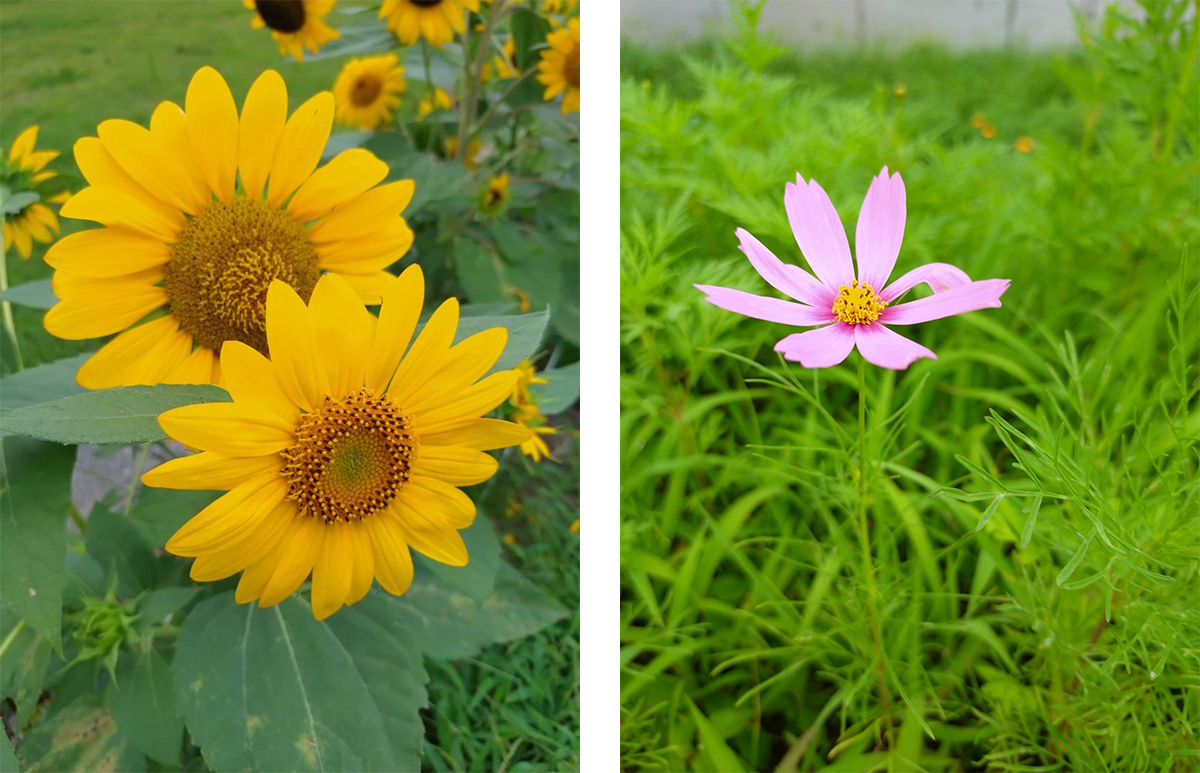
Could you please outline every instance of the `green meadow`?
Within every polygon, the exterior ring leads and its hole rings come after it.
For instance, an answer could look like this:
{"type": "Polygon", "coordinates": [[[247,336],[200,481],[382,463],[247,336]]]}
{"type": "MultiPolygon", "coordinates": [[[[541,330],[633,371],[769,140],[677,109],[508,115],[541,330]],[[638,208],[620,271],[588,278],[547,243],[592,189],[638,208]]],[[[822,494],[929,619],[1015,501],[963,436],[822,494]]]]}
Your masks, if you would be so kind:
{"type": "Polygon", "coordinates": [[[1200,433],[1200,154],[1195,5],[1146,1],[1135,15],[1104,11],[1068,50],[848,49],[798,52],[774,43],[752,7],[735,10],[722,36],[682,47],[622,44],[621,355],[621,756],[627,771],[1194,771],[1200,768],[1200,487],[1197,437],[1200,433]],[[706,304],[694,282],[778,297],[738,251],[734,228],[745,227],[785,262],[805,265],[784,215],[783,187],[798,172],[827,190],[851,238],[869,181],[885,165],[904,176],[908,225],[893,277],[927,262],[952,263],[976,279],[1011,278],[1002,306],[900,330],[938,354],[899,372],[867,365],[861,390],[857,353],[833,369],[808,370],[780,358],[773,345],[797,329],[744,317],[706,304]]]}

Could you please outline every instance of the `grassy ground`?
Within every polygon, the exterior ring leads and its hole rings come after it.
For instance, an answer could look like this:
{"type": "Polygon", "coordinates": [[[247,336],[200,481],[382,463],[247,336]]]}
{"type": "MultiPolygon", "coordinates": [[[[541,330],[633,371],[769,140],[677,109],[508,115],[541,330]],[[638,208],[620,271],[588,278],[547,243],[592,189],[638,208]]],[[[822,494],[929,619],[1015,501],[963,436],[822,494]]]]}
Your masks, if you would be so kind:
{"type": "Polygon", "coordinates": [[[622,48],[622,762],[628,770],[982,770],[1197,771],[1200,694],[1197,361],[1200,204],[1194,27],[1182,30],[1161,13],[1141,29],[1114,19],[1085,49],[1063,54],[1014,51],[788,52],[776,50],[746,22],[723,38],[684,49],[622,48]],[[934,260],[953,263],[975,278],[1012,278],[1002,307],[903,330],[939,355],[899,373],[868,367],[860,390],[857,353],[839,367],[813,372],[781,361],[772,346],[792,330],[707,306],[692,283],[723,285],[777,297],[736,249],[735,226],[746,227],[786,262],[802,264],[783,211],[783,185],[798,171],[824,185],[852,236],[869,180],[885,165],[904,174],[909,215],[897,273],[934,260]],[[996,137],[986,139],[970,120],[978,112],[996,125],[996,137]],[[1016,151],[1019,136],[1033,137],[1033,152],[1016,151]]]}
{"type": "MultiPolygon", "coordinates": [[[[267,34],[249,29],[250,14],[240,3],[199,0],[112,2],[5,0],[0,3],[0,102],[0,134],[5,146],[27,125],[40,123],[39,149],[58,149],[64,154],[54,166],[63,173],[77,174],[69,149],[77,138],[93,134],[99,121],[117,117],[145,123],[160,100],[182,102],[191,73],[205,64],[221,70],[239,103],[253,79],[265,68],[277,69],[286,81],[292,106],[331,86],[341,60],[300,64],[281,58],[267,34]]],[[[433,770],[570,770],[579,766],[578,639],[579,619],[577,614],[532,638],[488,650],[470,662],[431,664],[427,765],[433,770]]],[[[578,610],[578,536],[567,531],[578,512],[578,445],[572,440],[555,452],[561,463],[542,463],[521,474],[522,491],[513,480],[499,481],[524,508],[507,522],[497,517],[497,528],[509,527],[515,542],[506,546],[506,559],[573,609],[578,610]]],[[[73,343],[52,338],[41,328],[41,311],[16,307],[16,320],[27,367],[95,346],[95,342],[73,343]]],[[[9,255],[10,280],[13,285],[51,275],[38,248],[29,262],[9,255]]],[[[63,232],[84,226],[67,221],[63,232]]]]}

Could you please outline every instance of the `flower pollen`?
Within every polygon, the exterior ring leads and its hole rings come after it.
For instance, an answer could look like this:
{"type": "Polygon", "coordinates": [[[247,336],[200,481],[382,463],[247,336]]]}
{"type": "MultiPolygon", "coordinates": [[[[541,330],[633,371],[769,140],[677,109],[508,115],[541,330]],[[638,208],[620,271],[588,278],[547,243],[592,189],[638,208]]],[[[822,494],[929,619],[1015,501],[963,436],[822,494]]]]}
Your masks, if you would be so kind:
{"type": "Polygon", "coordinates": [[[304,227],[284,211],[271,207],[262,200],[237,198],[230,202],[215,202],[189,221],[171,249],[171,259],[165,266],[164,281],[170,300],[172,313],[197,342],[218,352],[226,340],[239,340],[266,354],[265,311],[267,289],[275,278],[285,282],[307,301],[319,277],[317,253],[306,236],[304,227]]]}
{"type": "Polygon", "coordinates": [[[855,279],[850,286],[841,285],[832,308],[832,313],[842,322],[853,325],[862,324],[869,324],[878,319],[887,304],[881,301],[875,293],[872,286],[868,284],[861,284],[855,279]]]}
{"type": "Polygon", "coordinates": [[[317,410],[302,417],[296,431],[296,443],[279,453],[285,461],[280,473],[288,480],[288,497],[296,502],[300,510],[327,523],[346,522],[363,519],[387,507],[393,501],[409,480],[417,448],[417,439],[411,428],[411,420],[384,397],[375,396],[372,391],[365,388],[337,400],[330,398],[317,410]]]}

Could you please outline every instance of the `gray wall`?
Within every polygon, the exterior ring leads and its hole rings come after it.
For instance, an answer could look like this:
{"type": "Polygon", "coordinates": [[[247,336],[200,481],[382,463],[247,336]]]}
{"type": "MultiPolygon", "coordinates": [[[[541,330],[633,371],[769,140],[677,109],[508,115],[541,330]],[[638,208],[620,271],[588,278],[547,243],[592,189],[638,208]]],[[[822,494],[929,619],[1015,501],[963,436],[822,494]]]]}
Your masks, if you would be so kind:
{"type": "MultiPolygon", "coordinates": [[[[956,48],[1016,44],[1034,47],[1057,47],[1071,44],[1077,39],[1072,7],[1077,7],[1091,17],[1102,11],[1102,0],[872,0],[769,0],[761,27],[773,29],[782,42],[808,46],[839,46],[858,43],[906,45],[916,42],[935,40],[956,48]]],[[[725,0],[621,0],[621,32],[642,43],[681,42],[728,25],[728,7],[725,0]]],[[[1120,0],[1119,5],[1133,7],[1133,0],[1120,0]]]]}

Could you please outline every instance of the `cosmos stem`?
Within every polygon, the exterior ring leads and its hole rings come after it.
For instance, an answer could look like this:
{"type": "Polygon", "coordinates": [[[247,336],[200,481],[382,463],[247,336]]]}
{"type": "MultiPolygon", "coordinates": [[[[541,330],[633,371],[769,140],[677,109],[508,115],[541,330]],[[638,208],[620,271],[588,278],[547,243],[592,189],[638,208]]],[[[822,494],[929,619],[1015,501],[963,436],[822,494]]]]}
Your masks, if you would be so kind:
{"type": "Polygon", "coordinates": [[[867,494],[870,482],[867,476],[867,438],[866,415],[865,358],[859,356],[858,361],[858,394],[859,398],[858,419],[858,466],[856,478],[856,495],[859,520],[859,533],[863,564],[866,577],[868,609],[879,687],[879,697],[888,737],[891,733],[890,702],[887,687],[880,622],[877,607],[877,592],[868,523],[867,494]]]}
{"type": "MultiPolygon", "coordinates": [[[[23,371],[23,360],[18,339],[16,334],[11,305],[8,300],[3,300],[0,304],[0,313],[5,331],[8,336],[13,347],[15,367],[17,371],[23,371]]],[[[7,250],[3,250],[0,254],[0,293],[5,292],[9,289],[7,273],[7,250]]]]}

